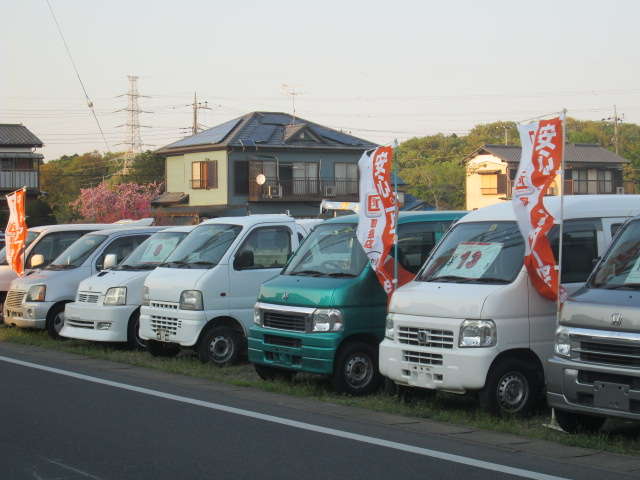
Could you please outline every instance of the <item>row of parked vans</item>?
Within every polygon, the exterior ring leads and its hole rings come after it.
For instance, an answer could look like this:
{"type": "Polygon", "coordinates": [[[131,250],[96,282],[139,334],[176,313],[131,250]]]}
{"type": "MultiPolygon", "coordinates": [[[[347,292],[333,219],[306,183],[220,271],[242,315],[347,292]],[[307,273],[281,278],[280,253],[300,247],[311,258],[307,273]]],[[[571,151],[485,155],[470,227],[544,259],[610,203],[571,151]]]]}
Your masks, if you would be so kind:
{"type": "MultiPolygon", "coordinates": [[[[389,303],[356,238],[357,216],[346,216],[324,221],[297,220],[285,215],[255,215],[212,219],[194,227],[165,228],[128,225],[57,226],[30,230],[26,261],[33,270],[10,284],[3,308],[5,324],[47,329],[51,335],[96,341],[125,342],[159,356],[174,356],[183,348],[194,349],[201,360],[222,366],[238,362],[246,352],[262,379],[289,378],[300,372],[329,375],[336,391],[359,395],[375,391],[385,378],[399,389],[476,394],[484,407],[495,413],[526,414],[548,396],[562,426],[569,431],[599,427],[607,415],[635,418],[640,412],[640,329],[634,290],[640,287],[640,220],[627,220],[640,211],[639,195],[565,196],[562,282],[569,293],[558,328],[555,304],[538,295],[523,266],[524,244],[510,204],[505,203],[470,212],[401,212],[398,224],[398,269],[401,280],[415,278],[397,291],[389,303]],[[44,240],[55,232],[75,232],[66,249],[54,241],[45,255],[44,240]],[[616,241],[605,256],[607,248],[618,230],[616,241]]],[[[546,207],[556,218],[560,217],[558,197],[546,197],[546,207]]],[[[557,254],[558,228],[549,234],[557,254]]]]}

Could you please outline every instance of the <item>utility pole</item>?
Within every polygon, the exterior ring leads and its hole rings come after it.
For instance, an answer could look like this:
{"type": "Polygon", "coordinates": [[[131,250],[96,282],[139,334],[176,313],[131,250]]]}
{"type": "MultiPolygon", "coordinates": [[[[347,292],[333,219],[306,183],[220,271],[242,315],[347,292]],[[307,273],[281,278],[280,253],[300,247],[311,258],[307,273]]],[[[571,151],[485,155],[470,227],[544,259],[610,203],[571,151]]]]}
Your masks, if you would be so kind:
{"type": "Polygon", "coordinates": [[[194,91],[194,98],[193,102],[190,106],[192,107],[193,111],[192,131],[192,135],[199,133],[200,127],[198,121],[198,110],[212,110],[208,105],[208,101],[202,102],[197,102],[197,95],[194,91]]]}
{"type": "Polygon", "coordinates": [[[619,129],[618,124],[621,123],[624,118],[624,114],[618,117],[616,104],[613,107],[613,115],[602,119],[602,121],[609,122],[613,122],[614,130],[614,134],[613,141],[616,155],[619,154],[619,129]]]}

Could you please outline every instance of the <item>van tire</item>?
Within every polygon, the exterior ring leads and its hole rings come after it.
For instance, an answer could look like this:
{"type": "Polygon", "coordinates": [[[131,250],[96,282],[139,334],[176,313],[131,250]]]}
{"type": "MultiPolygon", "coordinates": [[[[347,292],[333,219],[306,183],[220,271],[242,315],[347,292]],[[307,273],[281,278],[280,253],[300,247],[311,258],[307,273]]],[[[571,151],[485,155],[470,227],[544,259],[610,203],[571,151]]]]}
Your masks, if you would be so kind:
{"type": "Polygon", "coordinates": [[[180,350],[180,346],[176,344],[156,341],[154,340],[147,340],[147,349],[152,356],[157,357],[174,357],[178,354],[180,350]]]}
{"type": "Polygon", "coordinates": [[[508,415],[520,416],[524,417],[529,416],[538,405],[542,398],[542,390],[543,386],[540,373],[532,366],[517,358],[507,358],[493,365],[487,377],[485,386],[479,393],[479,399],[482,407],[497,416],[508,415]]]}
{"type": "Polygon", "coordinates": [[[555,417],[557,422],[564,431],[572,434],[581,432],[584,433],[595,433],[600,429],[606,420],[605,417],[592,416],[563,410],[555,409],[555,417]]]}
{"type": "Polygon", "coordinates": [[[257,374],[262,380],[267,381],[279,380],[286,381],[291,381],[294,377],[297,372],[285,369],[258,364],[254,364],[254,367],[257,374]]]}
{"type": "Polygon", "coordinates": [[[334,372],[332,378],[333,387],[336,392],[350,395],[359,396],[371,394],[380,388],[383,378],[378,369],[378,350],[370,344],[360,341],[355,341],[347,344],[339,350],[334,367],[334,372]]]}
{"type": "Polygon", "coordinates": [[[46,329],[50,337],[54,339],[65,339],[59,335],[59,333],[62,328],[64,324],[64,316],[65,304],[60,304],[53,307],[48,313],[46,319],[46,329]]]}
{"type": "Polygon", "coordinates": [[[135,311],[132,315],[129,321],[127,329],[127,345],[130,349],[135,350],[143,350],[147,348],[147,342],[139,337],[140,315],[139,311],[135,311]]]}
{"type": "Polygon", "coordinates": [[[199,343],[197,350],[199,360],[204,363],[210,362],[217,366],[222,367],[236,364],[240,359],[244,343],[244,338],[235,330],[227,326],[215,326],[205,331],[199,343]]]}

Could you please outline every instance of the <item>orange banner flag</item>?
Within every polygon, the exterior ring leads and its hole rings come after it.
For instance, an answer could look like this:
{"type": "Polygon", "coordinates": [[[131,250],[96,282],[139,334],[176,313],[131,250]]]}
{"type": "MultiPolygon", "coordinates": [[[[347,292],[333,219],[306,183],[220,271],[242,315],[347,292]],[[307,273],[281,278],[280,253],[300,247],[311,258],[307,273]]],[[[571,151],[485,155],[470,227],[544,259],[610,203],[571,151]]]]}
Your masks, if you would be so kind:
{"type": "Polygon", "coordinates": [[[22,276],[24,271],[24,257],[27,235],[27,229],[25,213],[25,207],[26,189],[22,188],[6,196],[8,206],[10,215],[5,232],[6,254],[7,261],[12,270],[19,276],[22,276]]]}

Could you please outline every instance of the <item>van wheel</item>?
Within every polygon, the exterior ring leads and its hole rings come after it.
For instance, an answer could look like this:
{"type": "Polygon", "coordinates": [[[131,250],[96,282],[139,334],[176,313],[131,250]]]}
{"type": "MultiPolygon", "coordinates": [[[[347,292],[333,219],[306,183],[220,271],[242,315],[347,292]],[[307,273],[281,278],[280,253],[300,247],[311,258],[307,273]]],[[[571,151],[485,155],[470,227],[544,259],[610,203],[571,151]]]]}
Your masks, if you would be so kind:
{"type": "Polygon", "coordinates": [[[232,328],[225,326],[217,326],[207,330],[200,341],[198,348],[198,357],[202,363],[212,362],[215,365],[221,367],[234,364],[239,361],[243,344],[243,337],[232,328]]]}
{"type": "Polygon", "coordinates": [[[378,370],[378,362],[377,349],[365,342],[356,341],[348,344],[340,350],[337,356],[332,379],[334,389],[339,393],[344,393],[357,396],[369,394],[377,390],[380,386],[383,378],[378,370]]]}
{"type": "Polygon", "coordinates": [[[134,312],[131,317],[128,324],[127,333],[127,346],[131,349],[143,350],[147,348],[147,342],[140,337],[139,333],[140,319],[139,320],[140,312],[134,312]]]}
{"type": "Polygon", "coordinates": [[[494,415],[506,415],[529,416],[542,397],[542,384],[538,370],[518,359],[509,358],[493,366],[488,375],[485,386],[479,393],[480,405],[494,415]]]}
{"type": "Polygon", "coordinates": [[[581,414],[562,410],[555,409],[555,416],[558,423],[563,430],[569,433],[579,433],[577,432],[592,433],[597,432],[605,422],[606,418],[581,414]]]}
{"type": "Polygon", "coordinates": [[[63,303],[62,305],[58,305],[51,309],[47,315],[46,322],[46,329],[50,337],[54,339],[62,339],[59,334],[64,324],[64,314],[65,306],[63,303]]]}
{"type": "Polygon", "coordinates": [[[262,380],[269,381],[276,380],[291,381],[297,372],[289,370],[258,364],[254,364],[255,371],[262,380]]]}
{"type": "Polygon", "coordinates": [[[179,345],[171,343],[161,342],[153,340],[147,340],[147,349],[152,356],[157,357],[175,357],[179,353],[180,349],[179,345]]]}

